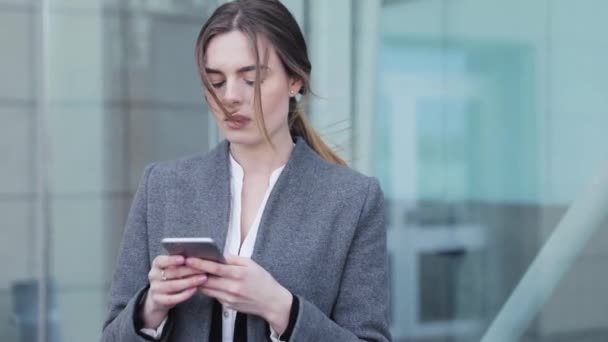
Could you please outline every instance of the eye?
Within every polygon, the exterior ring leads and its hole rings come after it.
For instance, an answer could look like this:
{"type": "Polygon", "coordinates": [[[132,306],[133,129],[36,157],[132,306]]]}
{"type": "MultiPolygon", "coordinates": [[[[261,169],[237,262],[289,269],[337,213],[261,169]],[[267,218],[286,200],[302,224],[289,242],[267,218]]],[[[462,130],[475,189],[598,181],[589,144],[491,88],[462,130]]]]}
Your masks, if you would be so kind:
{"type": "Polygon", "coordinates": [[[245,79],[244,81],[247,85],[252,86],[254,86],[255,82],[256,81],[252,81],[245,79]]]}
{"type": "Polygon", "coordinates": [[[218,88],[222,87],[225,83],[225,81],[221,81],[219,82],[211,83],[212,86],[217,89],[218,88]]]}

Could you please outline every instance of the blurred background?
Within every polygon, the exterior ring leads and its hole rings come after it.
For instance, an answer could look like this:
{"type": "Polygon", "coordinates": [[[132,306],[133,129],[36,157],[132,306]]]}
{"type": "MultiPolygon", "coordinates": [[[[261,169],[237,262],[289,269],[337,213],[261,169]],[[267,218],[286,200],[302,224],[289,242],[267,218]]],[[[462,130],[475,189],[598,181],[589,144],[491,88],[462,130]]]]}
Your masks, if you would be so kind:
{"type": "MultiPolygon", "coordinates": [[[[436,342],[480,340],[575,198],[608,160],[605,131],[608,126],[608,20],[608,1],[598,0],[285,0],[306,34],[313,66],[313,89],[320,97],[309,100],[308,113],[320,133],[359,171],[379,178],[387,199],[392,306],[391,327],[395,341],[436,342]]],[[[221,139],[203,102],[194,59],[194,45],[199,29],[220,0],[0,0],[0,261],[0,341],[98,341],[107,308],[107,292],[130,201],[145,164],[208,150],[221,139]]],[[[571,264],[556,262],[566,272],[521,333],[521,341],[593,342],[608,341],[608,231],[605,223],[579,229],[594,232],[571,264]]],[[[569,244],[558,241],[560,250],[570,248],[569,244]]]]}

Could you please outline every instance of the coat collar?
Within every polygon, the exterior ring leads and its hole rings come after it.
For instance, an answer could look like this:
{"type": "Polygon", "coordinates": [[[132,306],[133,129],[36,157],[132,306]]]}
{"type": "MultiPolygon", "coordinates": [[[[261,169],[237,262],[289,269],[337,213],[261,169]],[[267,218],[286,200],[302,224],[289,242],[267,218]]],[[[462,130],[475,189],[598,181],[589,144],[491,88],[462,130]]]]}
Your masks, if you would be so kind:
{"type": "MultiPolygon", "coordinates": [[[[311,149],[303,138],[297,137],[291,154],[269,197],[260,222],[260,227],[251,259],[264,261],[264,249],[271,241],[275,240],[272,236],[277,228],[275,224],[285,213],[281,212],[287,209],[292,210],[302,206],[297,205],[302,201],[302,194],[308,190],[301,187],[307,177],[314,176],[314,169],[322,163],[319,155],[311,149]]],[[[198,169],[195,181],[198,192],[197,201],[203,212],[204,220],[210,235],[222,249],[225,244],[229,221],[230,211],[230,166],[229,143],[225,140],[210,152],[206,163],[198,169]]]]}

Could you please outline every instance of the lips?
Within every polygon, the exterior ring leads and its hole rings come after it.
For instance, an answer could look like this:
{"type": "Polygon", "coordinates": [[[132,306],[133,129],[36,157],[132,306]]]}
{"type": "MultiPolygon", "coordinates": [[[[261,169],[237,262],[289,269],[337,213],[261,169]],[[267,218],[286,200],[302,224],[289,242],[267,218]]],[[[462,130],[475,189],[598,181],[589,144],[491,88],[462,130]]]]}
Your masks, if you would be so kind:
{"type": "Polygon", "coordinates": [[[251,120],[247,117],[241,115],[235,114],[234,114],[229,117],[226,118],[225,121],[228,121],[241,122],[247,121],[251,120]]]}
{"type": "Polygon", "coordinates": [[[244,128],[251,120],[250,118],[240,115],[235,114],[225,119],[225,124],[229,129],[233,129],[235,130],[244,128]]]}

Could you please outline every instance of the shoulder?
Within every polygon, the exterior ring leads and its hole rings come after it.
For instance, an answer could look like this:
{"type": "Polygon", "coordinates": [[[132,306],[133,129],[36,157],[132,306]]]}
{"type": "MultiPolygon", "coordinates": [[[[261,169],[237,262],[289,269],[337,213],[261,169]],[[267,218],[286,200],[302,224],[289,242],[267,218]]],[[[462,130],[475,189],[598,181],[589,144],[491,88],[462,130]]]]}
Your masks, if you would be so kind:
{"type": "Polygon", "coordinates": [[[308,159],[312,167],[306,168],[309,170],[306,178],[311,186],[317,190],[318,192],[335,200],[342,199],[351,199],[356,198],[357,200],[374,199],[381,199],[383,195],[377,178],[365,175],[347,166],[341,165],[324,160],[315,152],[315,156],[308,159]]]}
{"type": "Polygon", "coordinates": [[[333,184],[334,187],[356,188],[362,190],[366,190],[369,188],[378,186],[378,180],[374,177],[365,175],[350,167],[333,163],[321,159],[320,172],[321,170],[322,179],[325,179],[327,184],[333,184]]]}
{"type": "Polygon", "coordinates": [[[154,162],[146,166],[147,171],[149,168],[150,175],[153,177],[164,177],[174,175],[177,173],[187,173],[207,164],[209,158],[208,154],[198,154],[196,155],[185,156],[176,159],[159,161],[154,162]]]}
{"type": "Polygon", "coordinates": [[[203,175],[211,175],[223,170],[227,166],[227,162],[223,162],[226,147],[224,143],[220,143],[217,147],[208,152],[195,154],[181,157],[176,159],[154,162],[147,165],[144,172],[144,177],[150,182],[156,184],[169,183],[176,180],[182,180],[203,175]]]}

